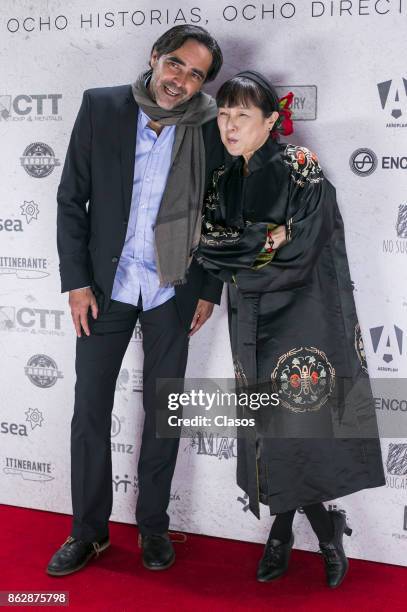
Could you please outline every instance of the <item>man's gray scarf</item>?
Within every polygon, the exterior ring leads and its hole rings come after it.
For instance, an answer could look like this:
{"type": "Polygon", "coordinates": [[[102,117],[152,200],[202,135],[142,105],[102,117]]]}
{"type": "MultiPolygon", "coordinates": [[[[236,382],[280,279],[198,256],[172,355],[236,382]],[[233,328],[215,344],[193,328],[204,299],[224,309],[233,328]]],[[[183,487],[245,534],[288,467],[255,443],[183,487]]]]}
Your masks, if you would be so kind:
{"type": "Polygon", "coordinates": [[[170,170],[155,226],[155,248],[160,286],[183,284],[186,280],[186,273],[192,258],[192,253],[199,244],[202,206],[205,180],[205,150],[201,126],[216,116],[216,103],[212,97],[201,91],[189,100],[171,110],[162,109],[151,97],[146,85],[151,71],[141,74],[132,86],[133,95],[137,103],[147,116],[165,126],[176,125],[175,139],[172,151],[170,170]]]}

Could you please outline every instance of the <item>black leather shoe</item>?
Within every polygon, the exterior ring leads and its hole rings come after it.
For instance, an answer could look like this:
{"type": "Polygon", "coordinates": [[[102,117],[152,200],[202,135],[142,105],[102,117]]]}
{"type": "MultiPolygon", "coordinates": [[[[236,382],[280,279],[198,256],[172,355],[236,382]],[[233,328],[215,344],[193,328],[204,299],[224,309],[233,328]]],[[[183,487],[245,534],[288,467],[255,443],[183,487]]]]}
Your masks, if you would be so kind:
{"type": "Polygon", "coordinates": [[[175,562],[175,553],[168,534],[154,534],[152,535],[142,535],[141,538],[142,558],[144,567],[151,570],[163,570],[169,568],[175,562]]]}
{"type": "Polygon", "coordinates": [[[283,543],[279,540],[269,537],[265,546],[263,555],[259,563],[257,571],[257,580],[260,582],[267,582],[276,579],[285,573],[288,568],[288,565],[294,541],[293,533],[291,535],[289,542],[283,543]]]}
{"type": "Polygon", "coordinates": [[[349,563],[344,551],[342,542],[344,533],[350,537],[352,530],[347,524],[345,516],[341,512],[334,510],[329,511],[334,529],[334,536],[330,542],[320,542],[319,546],[324,559],[327,584],[332,588],[339,586],[343,580],[347,572],[349,563]]]}
{"type": "Polygon", "coordinates": [[[101,540],[90,543],[81,541],[69,536],[62,546],[58,549],[49,562],[46,572],[52,576],[62,576],[70,574],[79,570],[85,566],[90,559],[96,555],[96,557],[110,545],[109,536],[101,540]]]}

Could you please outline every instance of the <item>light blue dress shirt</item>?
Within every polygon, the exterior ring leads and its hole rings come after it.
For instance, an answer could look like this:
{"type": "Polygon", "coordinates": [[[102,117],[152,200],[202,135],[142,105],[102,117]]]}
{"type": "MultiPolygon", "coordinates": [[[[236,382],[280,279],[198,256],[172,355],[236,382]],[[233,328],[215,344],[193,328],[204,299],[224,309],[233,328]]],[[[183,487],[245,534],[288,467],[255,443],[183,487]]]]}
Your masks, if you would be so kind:
{"type": "Polygon", "coordinates": [[[151,119],[139,108],[137,131],[133,187],[130,214],[125,241],[116,272],[111,299],[137,306],[141,292],[143,310],[148,310],[163,304],[175,295],[174,288],[170,285],[160,288],[154,246],[154,228],[169,173],[171,157],[175,134],[175,126],[165,126],[159,136],[146,124],[151,119]]]}

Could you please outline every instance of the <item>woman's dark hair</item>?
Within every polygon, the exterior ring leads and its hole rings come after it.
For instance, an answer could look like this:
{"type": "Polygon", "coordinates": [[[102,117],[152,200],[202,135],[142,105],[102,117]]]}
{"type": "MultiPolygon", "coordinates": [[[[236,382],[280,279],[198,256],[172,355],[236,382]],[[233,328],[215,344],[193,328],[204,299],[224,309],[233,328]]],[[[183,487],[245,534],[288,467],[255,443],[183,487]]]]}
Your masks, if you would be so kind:
{"type": "Polygon", "coordinates": [[[160,36],[154,44],[151,52],[156,51],[159,57],[165,54],[171,53],[180,47],[189,39],[195,40],[206,46],[212,55],[212,63],[206,78],[206,82],[214,80],[218,74],[223,64],[223,56],[220,48],[216,40],[202,27],[193,25],[179,25],[173,27],[160,36]]]}
{"type": "Polygon", "coordinates": [[[243,76],[236,76],[226,81],[220,88],[216,96],[216,102],[218,107],[232,107],[241,106],[246,107],[253,105],[261,109],[265,118],[270,117],[274,111],[279,111],[279,99],[274,87],[268,83],[267,89],[251,79],[243,76]]]}

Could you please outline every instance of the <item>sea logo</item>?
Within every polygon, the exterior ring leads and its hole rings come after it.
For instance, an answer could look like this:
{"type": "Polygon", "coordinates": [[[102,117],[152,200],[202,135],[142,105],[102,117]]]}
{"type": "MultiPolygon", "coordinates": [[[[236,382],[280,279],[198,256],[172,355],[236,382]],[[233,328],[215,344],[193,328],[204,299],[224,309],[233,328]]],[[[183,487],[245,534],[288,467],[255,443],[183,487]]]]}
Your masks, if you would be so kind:
{"type": "MultiPolygon", "coordinates": [[[[397,81],[393,79],[381,82],[377,84],[380,101],[382,109],[388,111],[390,116],[396,121],[406,114],[407,110],[407,79],[403,78],[397,81]]],[[[387,127],[399,127],[399,124],[387,124],[387,127]]]]}
{"type": "Polygon", "coordinates": [[[24,204],[20,206],[21,210],[21,215],[25,217],[27,224],[30,224],[32,220],[38,220],[39,210],[38,204],[37,204],[32,200],[30,201],[24,201],[24,204]]]}
{"type": "MultiPolygon", "coordinates": [[[[396,356],[401,356],[403,349],[403,331],[398,326],[394,325],[390,326],[385,332],[385,327],[384,325],[370,328],[370,334],[373,350],[375,354],[379,355],[384,363],[389,364],[393,362],[396,356]]],[[[383,370],[388,368],[378,368],[383,370]]]]}
{"type": "Polygon", "coordinates": [[[369,176],[376,170],[378,163],[378,159],[375,153],[371,149],[365,148],[359,148],[353,152],[350,158],[349,162],[351,170],[357,175],[363,177],[369,176]]]}
{"type": "Polygon", "coordinates": [[[50,175],[56,166],[60,166],[60,161],[55,156],[53,149],[47,144],[40,142],[36,142],[29,145],[25,150],[20,160],[22,166],[31,177],[36,178],[44,178],[50,175]]]}
{"type": "Polygon", "coordinates": [[[27,377],[33,384],[40,388],[49,388],[55,385],[58,379],[62,379],[63,375],[61,371],[59,371],[56,362],[50,357],[43,354],[38,354],[31,357],[24,369],[27,377]]]}

